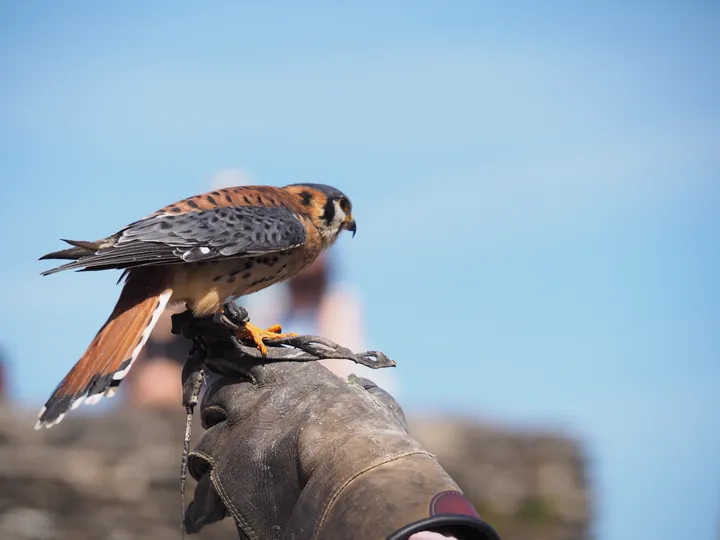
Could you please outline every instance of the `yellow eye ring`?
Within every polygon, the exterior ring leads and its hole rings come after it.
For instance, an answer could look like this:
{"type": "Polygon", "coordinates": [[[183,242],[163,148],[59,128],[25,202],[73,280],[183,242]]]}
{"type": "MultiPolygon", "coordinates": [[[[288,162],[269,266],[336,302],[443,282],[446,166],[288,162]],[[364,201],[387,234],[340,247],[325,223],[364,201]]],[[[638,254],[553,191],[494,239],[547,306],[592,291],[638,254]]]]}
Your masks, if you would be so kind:
{"type": "Polygon", "coordinates": [[[344,199],[340,199],[339,203],[340,207],[343,212],[348,213],[350,210],[350,204],[348,200],[343,198],[344,199]]]}

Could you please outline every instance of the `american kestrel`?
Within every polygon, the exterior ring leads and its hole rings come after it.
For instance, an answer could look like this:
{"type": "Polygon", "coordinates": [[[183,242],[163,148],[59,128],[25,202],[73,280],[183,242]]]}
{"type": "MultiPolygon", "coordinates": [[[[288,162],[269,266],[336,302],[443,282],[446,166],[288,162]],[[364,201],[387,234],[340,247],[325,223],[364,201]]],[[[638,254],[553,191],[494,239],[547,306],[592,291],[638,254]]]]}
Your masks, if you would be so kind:
{"type": "MultiPolygon", "coordinates": [[[[94,242],[62,240],[74,247],[45,255],[39,259],[67,259],[73,261],[42,273],[46,275],[69,269],[84,271],[123,269],[124,285],[116,306],[83,355],[57,387],[41,411],[35,428],[50,427],[60,422],[68,411],[84,403],[92,404],[113,393],[131,367],[167,304],[181,302],[198,317],[210,316],[220,311],[225,302],[260,290],[298,275],[335,242],[342,230],[357,232],[350,199],[335,187],[318,184],[294,184],[283,187],[247,186],[221,189],[181,200],[128,225],[109,237],[94,242]]],[[[264,330],[248,323],[238,336],[252,339],[263,353],[267,350],[263,340],[281,337],[279,324],[264,330]]]]}

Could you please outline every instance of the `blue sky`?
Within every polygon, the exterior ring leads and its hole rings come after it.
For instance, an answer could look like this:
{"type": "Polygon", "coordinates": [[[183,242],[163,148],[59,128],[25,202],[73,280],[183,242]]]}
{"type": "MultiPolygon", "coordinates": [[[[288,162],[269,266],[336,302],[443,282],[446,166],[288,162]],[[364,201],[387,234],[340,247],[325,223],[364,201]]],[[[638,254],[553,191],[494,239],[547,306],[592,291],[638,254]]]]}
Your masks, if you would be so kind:
{"type": "Polygon", "coordinates": [[[584,440],[597,497],[598,540],[688,537],[715,540],[720,524],[720,331],[720,149],[719,8],[711,2],[609,2],[599,4],[568,2],[368,2],[353,7],[321,2],[259,4],[167,2],[3,2],[0,7],[0,185],[5,248],[0,273],[5,304],[0,313],[0,344],[10,357],[13,395],[29,406],[39,406],[84,349],[117,298],[116,273],[63,274],[41,279],[37,256],[57,248],[59,238],[96,239],[172,201],[205,190],[218,170],[240,169],[259,183],[323,182],[339,186],[354,199],[359,234],[338,244],[346,277],[363,293],[370,344],[398,359],[399,399],[409,411],[433,413],[439,411],[568,430],[584,440]],[[35,328],[40,305],[46,312],[46,326],[40,336],[35,328]]]}

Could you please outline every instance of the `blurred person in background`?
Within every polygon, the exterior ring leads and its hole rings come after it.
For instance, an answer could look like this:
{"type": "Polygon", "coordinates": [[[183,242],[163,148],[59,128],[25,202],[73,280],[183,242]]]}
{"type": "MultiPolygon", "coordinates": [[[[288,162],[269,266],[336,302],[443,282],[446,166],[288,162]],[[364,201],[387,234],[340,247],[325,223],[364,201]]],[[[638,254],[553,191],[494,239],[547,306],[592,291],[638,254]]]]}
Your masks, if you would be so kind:
{"type": "MultiPolygon", "coordinates": [[[[327,252],[322,255],[303,273],[291,280],[251,295],[240,301],[248,310],[254,324],[264,326],[281,323],[284,331],[325,337],[356,352],[367,350],[363,320],[363,310],[359,296],[348,283],[341,279],[337,270],[337,252],[327,252]]],[[[388,369],[374,370],[347,360],[320,360],[324,366],[337,375],[344,378],[352,374],[372,379],[377,385],[389,392],[397,392],[393,370],[388,369]]]]}

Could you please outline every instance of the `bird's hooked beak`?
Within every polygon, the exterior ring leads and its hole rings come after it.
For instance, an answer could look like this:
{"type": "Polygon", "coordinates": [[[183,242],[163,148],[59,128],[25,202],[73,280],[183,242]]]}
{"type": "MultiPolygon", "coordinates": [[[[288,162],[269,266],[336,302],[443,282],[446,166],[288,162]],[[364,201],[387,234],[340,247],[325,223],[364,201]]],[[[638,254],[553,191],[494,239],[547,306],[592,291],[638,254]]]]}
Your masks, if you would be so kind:
{"type": "Polygon", "coordinates": [[[345,220],[343,224],[343,228],[351,232],[353,237],[355,236],[357,228],[356,222],[355,221],[351,215],[348,215],[345,220]]]}

